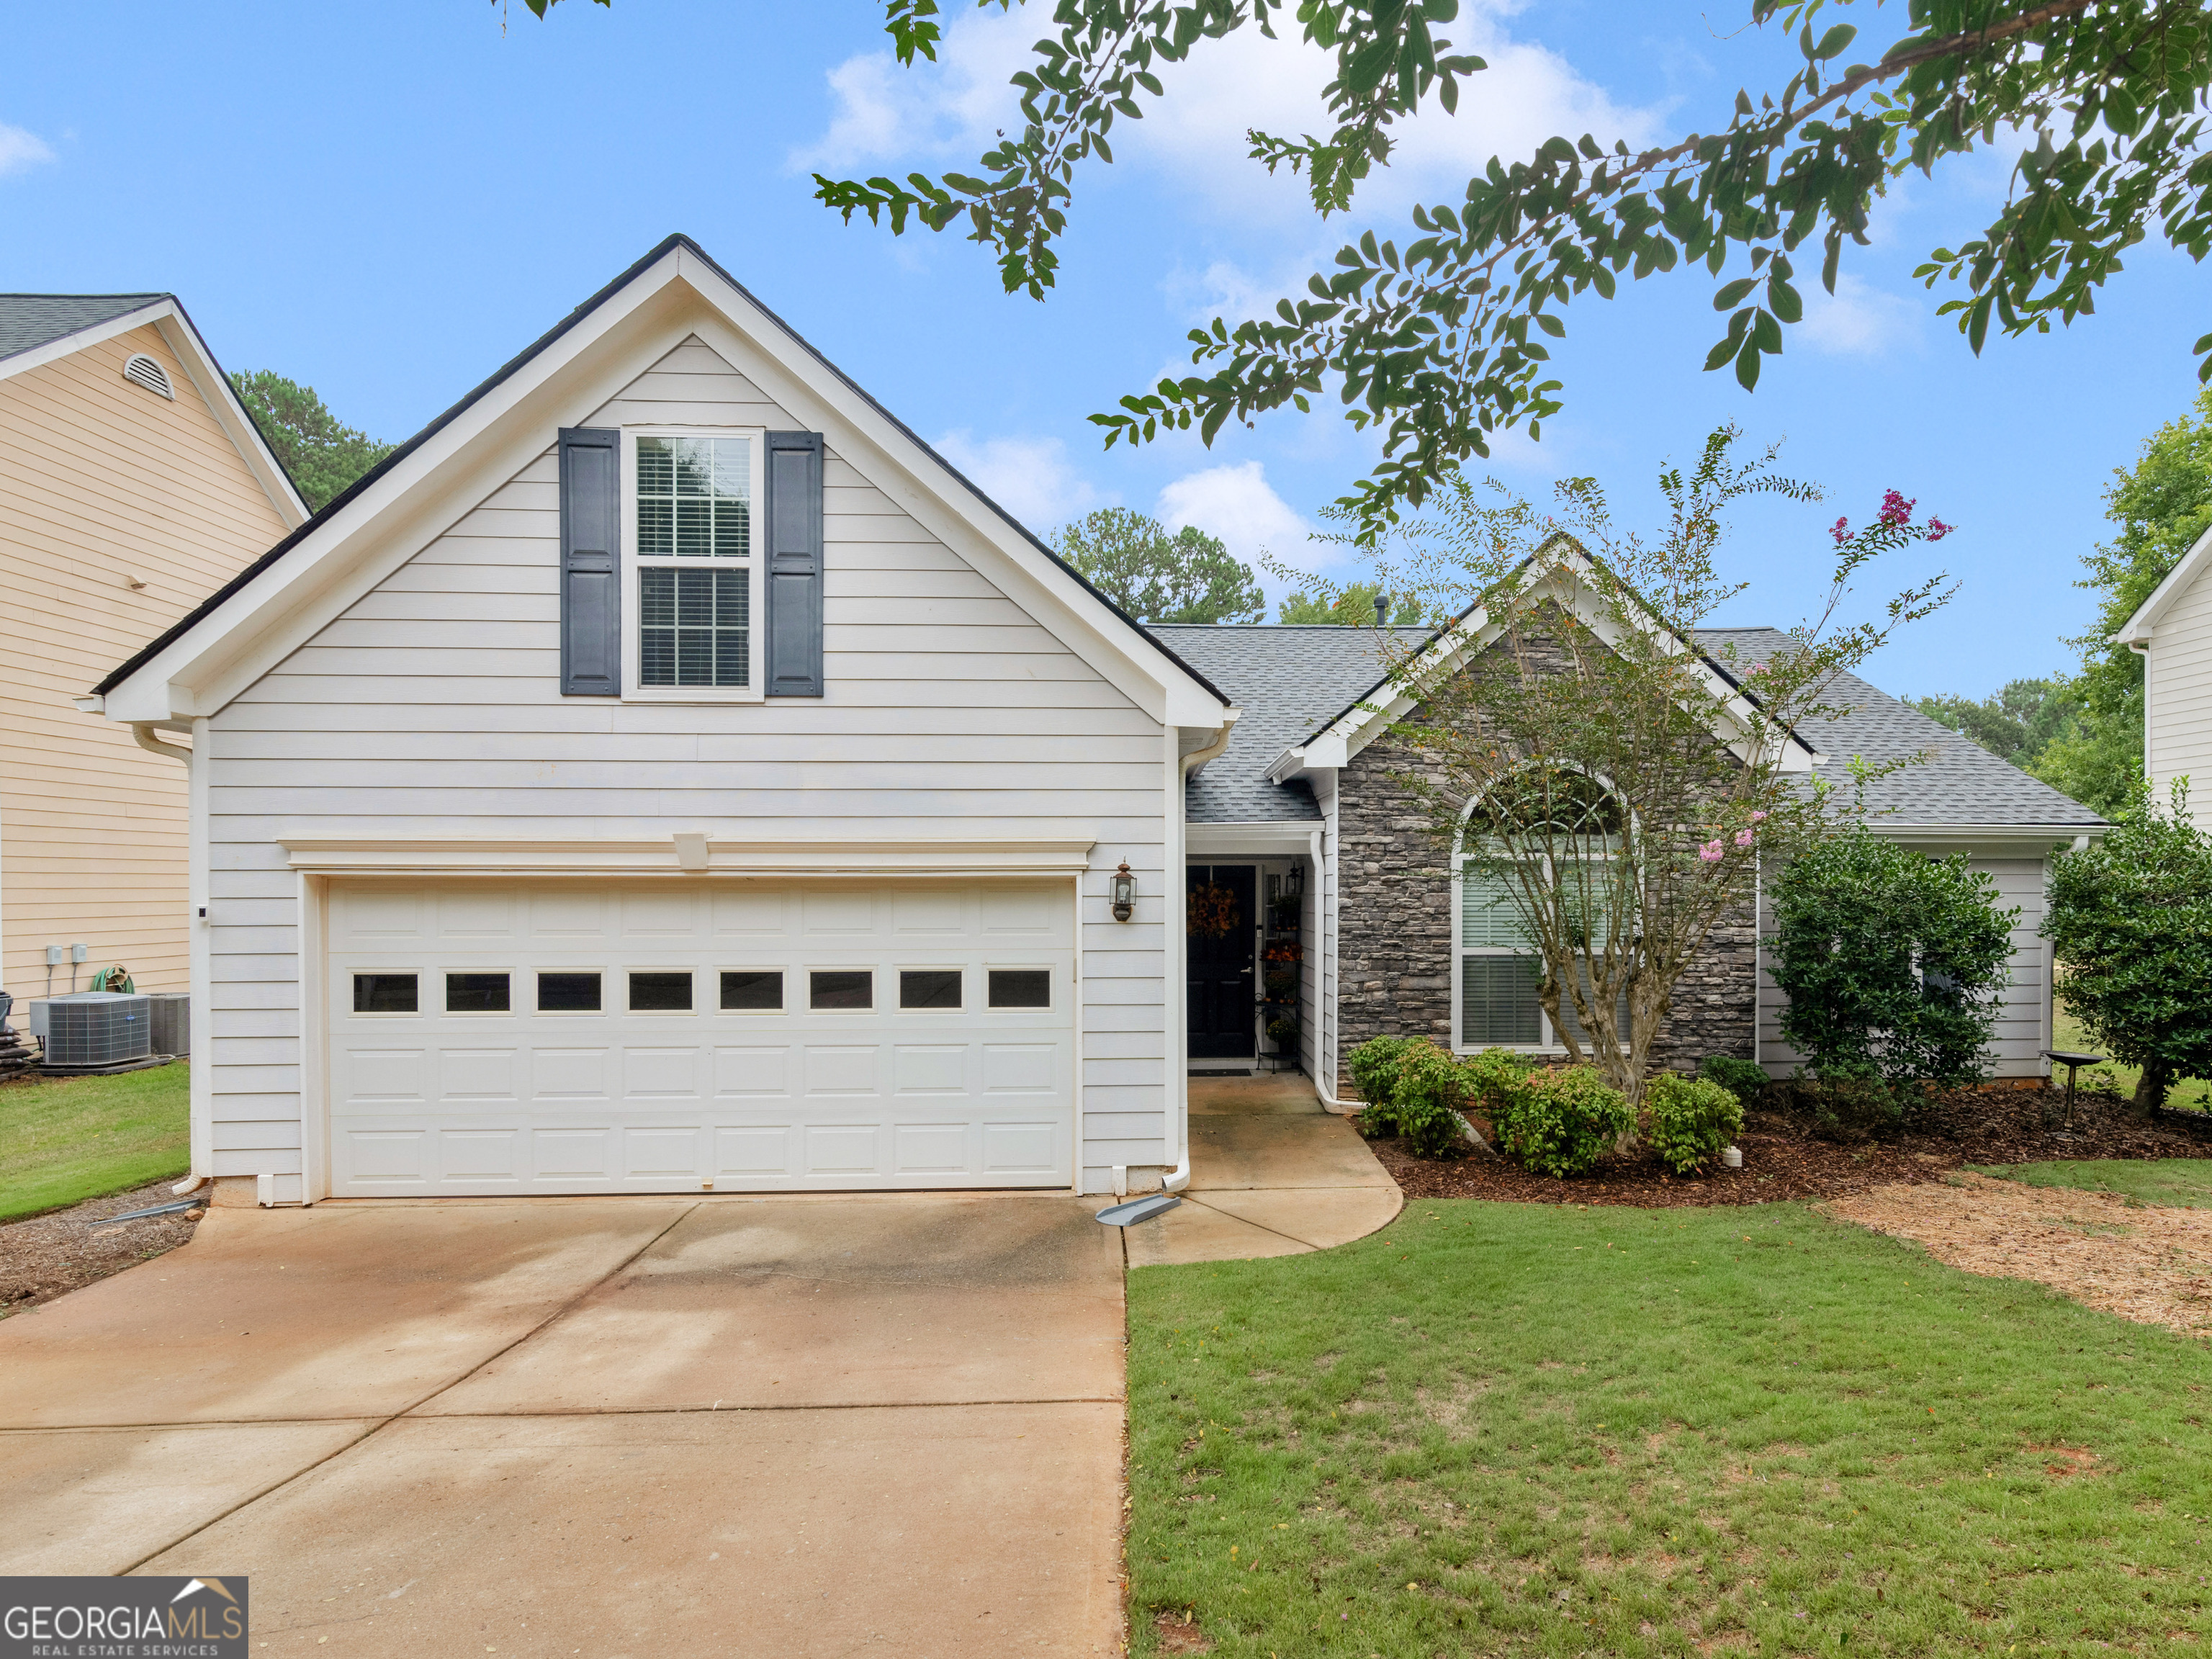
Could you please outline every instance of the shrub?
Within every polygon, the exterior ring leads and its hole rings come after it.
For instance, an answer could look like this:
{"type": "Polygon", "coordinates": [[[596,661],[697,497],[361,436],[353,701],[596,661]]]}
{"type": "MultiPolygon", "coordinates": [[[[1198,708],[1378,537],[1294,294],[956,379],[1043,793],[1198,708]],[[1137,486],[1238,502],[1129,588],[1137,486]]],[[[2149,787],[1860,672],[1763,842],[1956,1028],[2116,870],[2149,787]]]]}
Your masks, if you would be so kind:
{"type": "Polygon", "coordinates": [[[1996,909],[1994,878],[1969,868],[1964,855],[1932,860],[1855,825],[1788,864],[1774,884],[1773,978],[1790,1000],[1779,1018],[1782,1034],[1823,1081],[1875,1084],[1888,1091],[1920,1081],[1979,1082],[2008,975],[2011,927],[2019,912],[1996,909]]]}
{"type": "Polygon", "coordinates": [[[1698,1077],[1720,1085],[1732,1094],[1743,1107],[1753,1105],[1770,1080],[1764,1068],[1755,1061],[1725,1056],[1710,1056],[1700,1064],[1698,1077]]]}
{"type": "Polygon", "coordinates": [[[1741,1131],[1744,1110],[1739,1097],[1717,1080],[1663,1073],[1650,1078],[1644,1098],[1650,1124],[1647,1140],[1662,1158],[1677,1175],[1700,1170],[1741,1131]]]}
{"type": "Polygon", "coordinates": [[[1635,1113],[1623,1093],[1607,1085],[1595,1068],[1580,1066],[1532,1073],[1509,1092],[1505,1114],[1493,1120],[1503,1151],[1527,1168],[1559,1177],[1585,1172],[1635,1128],[1635,1113]]]}
{"type": "Polygon", "coordinates": [[[2206,945],[2212,940],[2212,838],[2197,827],[2189,814],[2185,786],[2176,785],[2165,811],[2143,799],[2130,803],[2109,836],[2082,851],[2065,854],[2053,862],[2045,932],[2065,974],[2062,995],[2093,1042],[2122,1063],[2142,1067],[2136,1108],[2147,1114],[2180,1077],[2212,1077],[2212,980],[2204,971],[2206,945]]]}
{"type": "Polygon", "coordinates": [[[1416,1048],[1430,1046],[1425,1039],[1379,1036],[1358,1045],[1346,1056],[1346,1066],[1364,1103],[1359,1126],[1369,1134],[1395,1133],[1397,1123],[1392,1111],[1398,1073],[1407,1054],[1416,1048]]]}
{"type": "Polygon", "coordinates": [[[1467,1092],[1464,1070],[1444,1049],[1423,1041],[1404,1054],[1396,1074],[1391,1109],[1399,1133],[1415,1157],[1438,1158],[1464,1144],[1464,1129],[1457,1110],[1467,1092]]]}
{"type": "Polygon", "coordinates": [[[1514,1094],[1539,1064],[1534,1058],[1493,1047],[1460,1062],[1466,1100],[1496,1122],[1508,1114],[1514,1094]]]}

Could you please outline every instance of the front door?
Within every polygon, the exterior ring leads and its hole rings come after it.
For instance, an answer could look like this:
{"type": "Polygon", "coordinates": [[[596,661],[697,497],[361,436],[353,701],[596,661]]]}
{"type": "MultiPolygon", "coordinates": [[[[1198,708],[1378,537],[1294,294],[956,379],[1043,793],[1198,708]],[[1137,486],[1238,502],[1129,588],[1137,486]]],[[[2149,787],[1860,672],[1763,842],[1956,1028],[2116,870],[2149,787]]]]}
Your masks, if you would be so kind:
{"type": "Polygon", "coordinates": [[[1187,874],[1188,1055],[1190,1059],[1250,1059],[1256,1054],[1255,968],[1257,866],[1248,865],[1189,866],[1187,874]]]}

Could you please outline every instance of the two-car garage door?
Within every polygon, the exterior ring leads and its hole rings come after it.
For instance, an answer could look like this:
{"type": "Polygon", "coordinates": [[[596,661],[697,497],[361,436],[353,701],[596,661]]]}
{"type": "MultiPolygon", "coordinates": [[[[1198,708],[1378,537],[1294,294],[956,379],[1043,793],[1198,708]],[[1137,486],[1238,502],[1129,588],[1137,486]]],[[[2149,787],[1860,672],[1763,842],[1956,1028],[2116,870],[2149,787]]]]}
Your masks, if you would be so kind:
{"type": "Polygon", "coordinates": [[[653,881],[334,881],[328,909],[331,1192],[335,1195],[1064,1186],[1071,1183],[1073,1146],[1073,897],[1066,886],[936,880],[800,884],[693,878],[653,881]]]}

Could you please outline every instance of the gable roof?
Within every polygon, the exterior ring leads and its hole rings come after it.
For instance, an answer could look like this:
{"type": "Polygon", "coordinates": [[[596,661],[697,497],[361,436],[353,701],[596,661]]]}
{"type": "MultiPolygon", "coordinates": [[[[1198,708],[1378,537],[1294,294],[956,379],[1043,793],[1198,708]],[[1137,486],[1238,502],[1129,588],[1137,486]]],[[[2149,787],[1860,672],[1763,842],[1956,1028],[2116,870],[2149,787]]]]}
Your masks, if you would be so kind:
{"type": "Polygon", "coordinates": [[[0,361],[45,345],[170,296],[163,294],[145,293],[104,295],[0,294],[0,361]]]}
{"type": "MultiPolygon", "coordinates": [[[[1206,763],[1186,785],[1186,820],[1195,823],[1320,822],[1321,812],[1304,781],[1271,782],[1267,772],[1279,756],[1373,688],[1384,671],[1380,635],[1372,628],[1322,624],[1155,624],[1150,629],[1231,696],[1243,711],[1223,753],[1206,763]]],[[[1432,631],[1425,626],[1387,630],[1407,646],[1417,644],[1432,631]]]]}
{"type": "Polygon", "coordinates": [[[2155,627],[2175,602],[2192,586],[2199,574],[2212,560],[2212,526],[2207,529],[2113,636],[2114,642],[2125,645],[2150,643],[2155,627]]]}
{"type": "MultiPolygon", "coordinates": [[[[1203,690],[1215,705],[1228,708],[1230,699],[1115,604],[751,294],[685,234],[667,237],[403,444],[315,515],[105,678],[94,690],[105,697],[189,636],[289,559],[335,537],[327,532],[366,516],[363,508],[388,481],[398,478],[439,438],[482,415],[488,402],[514,382],[525,382],[568,337],[594,323],[674,256],[692,260],[726,286],[790,347],[862,404],[988,515],[1117,624],[1116,630],[1166,661],[1181,677],[1203,690]]],[[[410,486],[428,469],[416,465],[410,486]]]]}

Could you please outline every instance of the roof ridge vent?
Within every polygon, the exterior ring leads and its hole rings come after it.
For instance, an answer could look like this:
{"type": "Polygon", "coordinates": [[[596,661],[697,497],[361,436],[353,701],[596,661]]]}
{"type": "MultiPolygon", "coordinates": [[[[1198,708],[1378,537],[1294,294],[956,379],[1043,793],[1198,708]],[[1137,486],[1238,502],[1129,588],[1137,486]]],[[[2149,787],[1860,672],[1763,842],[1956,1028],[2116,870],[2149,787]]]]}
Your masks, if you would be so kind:
{"type": "Polygon", "coordinates": [[[149,356],[142,353],[132,355],[125,363],[122,372],[124,378],[168,400],[175,401],[175,395],[168,375],[163,366],[149,356]]]}

